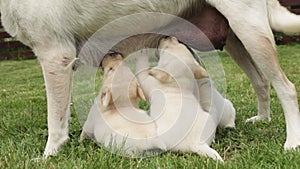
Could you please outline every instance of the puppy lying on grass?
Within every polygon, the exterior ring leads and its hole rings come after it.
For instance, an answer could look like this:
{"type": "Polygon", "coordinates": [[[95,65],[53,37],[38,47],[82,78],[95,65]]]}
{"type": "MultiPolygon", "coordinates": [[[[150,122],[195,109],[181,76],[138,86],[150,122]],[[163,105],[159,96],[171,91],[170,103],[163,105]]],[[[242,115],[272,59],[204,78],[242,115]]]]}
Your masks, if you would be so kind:
{"type": "MultiPolygon", "coordinates": [[[[206,70],[201,67],[199,68],[200,72],[199,77],[195,77],[196,82],[196,86],[194,89],[194,95],[198,98],[201,108],[205,111],[210,113],[218,123],[218,127],[223,128],[234,128],[235,126],[235,119],[236,111],[231,101],[223,97],[216,89],[213,84],[206,70]]],[[[147,50],[142,50],[142,54],[137,59],[137,72],[143,71],[144,70],[149,69],[148,56],[149,54],[147,50]]],[[[143,72],[138,76],[140,80],[143,79],[143,80],[147,77],[147,73],[143,72]]],[[[191,48],[190,50],[187,45],[185,50],[187,53],[187,49],[188,49],[191,53],[191,54],[195,55],[191,48]]],[[[195,76],[197,76],[197,75],[196,73],[195,76]]]]}
{"type": "MultiPolygon", "coordinates": [[[[234,128],[235,126],[235,119],[236,111],[231,101],[223,97],[215,88],[208,74],[205,69],[200,66],[199,71],[200,69],[200,74],[198,74],[198,77],[195,77],[196,82],[196,86],[194,89],[194,94],[197,98],[203,110],[210,113],[218,124],[218,127],[223,128],[234,128]]],[[[149,68],[148,58],[148,54],[146,50],[142,51],[144,52],[141,56],[137,58],[137,72],[144,70],[149,68]]],[[[147,78],[145,76],[145,72],[139,75],[139,79],[143,78],[143,79],[147,78]]],[[[188,48],[187,45],[186,48],[188,48]]]]}
{"type": "Polygon", "coordinates": [[[207,113],[203,111],[199,105],[199,102],[193,94],[194,87],[193,78],[201,79],[207,77],[206,71],[196,63],[190,53],[175,40],[176,43],[168,44],[168,38],[159,45],[162,50],[159,66],[151,70],[138,75],[139,79],[143,80],[143,87],[146,91],[147,97],[151,103],[151,117],[147,115],[144,111],[138,109],[136,102],[138,97],[144,98],[145,97],[129,68],[123,64],[121,55],[105,57],[103,62],[104,74],[103,83],[100,94],[91,110],[83,128],[81,140],[88,136],[103,144],[107,147],[112,143],[118,150],[123,149],[128,154],[135,156],[134,152],[139,152],[153,149],[157,149],[184,152],[191,152],[210,157],[216,160],[223,161],[219,154],[208,146],[213,140],[216,127],[216,121],[207,113]],[[176,71],[170,71],[172,77],[162,68],[171,69],[178,64],[187,64],[176,71]],[[169,54],[175,54],[182,57],[183,61],[169,54]],[[172,50],[171,45],[180,50],[172,50]],[[176,53],[164,53],[171,51],[176,53]],[[172,59],[169,64],[168,59],[172,59]],[[147,123],[142,125],[141,123],[147,123]]]}
{"type": "Polygon", "coordinates": [[[132,157],[147,150],[156,149],[165,149],[164,145],[157,140],[157,127],[155,121],[144,111],[138,108],[137,101],[138,98],[146,99],[134,75],[128,67],[123,62],[122,56],[118,54],[113,54],[115,55],[106,56],[102,62],[102,66],[104,70],[104,75],[102,85],[99,96],[95,100],[95,102],[89,113],[88,117],[83,127],[83,130],[80,138],[82,140],[87,136],[102,144],[107,147],[112,149],[109,150],[118,152],[124,155],[129,155],[132,157]]]}
{"type": "MultiPolygon", "coordinates": [[[[179,43],[177,39],[172,37],[168,37],[161,40],[159,45],[160,53],[160,59],[157,66],[148,71],[141,71],[137,76],[146,97],[150,102],[150,113],[153,118],[156,118],[158,129],[158,135],[166,145],[168,150],[174,151],[198,153],[198,155],[211,157],[216,160],[223,161],[220,155],[213,149],[209,146],[213,140],[217,126],[219,122],[219,117],[215,117],[202,109],[197,98],[195,97],[194,92],[196,85],[197,85],[195,79],[200,79],[208,77],[206,72],[195,60],[187,47],[179,43]]],[[[143,65],[143,61],[139,59],[148,59],[146,51],[142,51],[142,56],[139,56],[137,65],[143,65]]],[[[140,71],[140,66],[138,66],[137,71],[140,71]]]]}

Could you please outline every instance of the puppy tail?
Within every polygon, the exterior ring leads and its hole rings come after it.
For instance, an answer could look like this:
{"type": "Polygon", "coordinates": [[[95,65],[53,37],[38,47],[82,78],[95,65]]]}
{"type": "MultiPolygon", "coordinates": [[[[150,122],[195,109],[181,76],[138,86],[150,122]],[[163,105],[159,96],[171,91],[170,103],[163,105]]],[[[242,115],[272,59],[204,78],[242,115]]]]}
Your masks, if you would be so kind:
{"type": "Polygon", "coordinates": [[[276,0],[268,0],[267,3],[268,14],[269,20],[270,25],[273,30],[281,32],[288,34],[299,34],[300,32],[300,16],[294,14],[289,11],[284,7],[276,0]]]}

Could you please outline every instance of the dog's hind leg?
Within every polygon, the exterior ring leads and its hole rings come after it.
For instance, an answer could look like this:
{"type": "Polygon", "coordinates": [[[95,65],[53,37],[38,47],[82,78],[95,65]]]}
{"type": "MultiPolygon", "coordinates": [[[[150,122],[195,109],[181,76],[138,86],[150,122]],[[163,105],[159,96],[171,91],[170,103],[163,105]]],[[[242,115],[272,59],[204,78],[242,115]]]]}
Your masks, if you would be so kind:
{"type": "Polygon", "coordinates": [[[210,0],[211,3],[228,19],[230,26],[233,31],[241,41],[257,67],[262,73],[271,83],[276,91],[284,111],[286,123],[287,137],[285,144],[285,149],[294,149],[300,145],[300,115],[297,94],[295,87],[288,79],[281,68],[278,61],[274,38],[269,24],[268,15],[268,10],[267,12],[265,1],[251,0],[240,1],[238,0],[228,1],[210,0]]]}
{"type": "Polygon", "coordinates": [[[227,39],[225,49],[239,66],[246,74],[250,80],[255,91],[257,96],[258,102],[258,115],[251,118],[247,119],[247,122],[253,122],[261,120],[266,120],[270,121],[271,120],[270,115],[270,82],[268,81],[257,67],[253,61],[251,57],[241,42],[231,30],[230,32],[227,39]]]}
{"type": "Polygon", "coordinates": [[[51,43],[53,44],[46,47],[48,48],[35,48],[34,50],[39,59],[42,67],[46,88],[47,100],[48,118],[48,138],[44,154],[45,157],[51,156],[56,154],[59,148],[62,144],[68,140],[68,122],[70,118],[70,112],[69,108],[70,104],[70,94],[72,74],[72,68],[73,64],[76,59],[76,52],[75,48],[71,45],[61,45],[58,43],[51,43]]]}

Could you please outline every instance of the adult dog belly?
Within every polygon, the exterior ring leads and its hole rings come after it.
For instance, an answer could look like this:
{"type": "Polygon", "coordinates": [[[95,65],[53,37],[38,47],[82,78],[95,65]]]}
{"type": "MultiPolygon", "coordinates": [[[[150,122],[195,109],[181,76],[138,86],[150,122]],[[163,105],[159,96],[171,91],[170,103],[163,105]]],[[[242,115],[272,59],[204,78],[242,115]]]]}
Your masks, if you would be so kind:
{"type": "MultiPolygon", "coordinates": [[[[182,16],[185,20],[193,24],[195,26],[191,28],[191,25],[186,22],[176,21],[172,22],[164,28],[161,28],[162,31],[158,33],[167,33],[165,35],[177,37],[181,41],[192,47],[201,51],[209,51],[213,50],[218,49],[222,50],[225,45],[226,40],[228,35],[229,25],[227,19],[213,7],[207,5],[203,8],[195,11],[188,15],[182,16]],[[194,30],[199,29],[196,31],[194,30]]],[[[122,53],[126,55],[145,47],[157,47],[158,41],[162,35],[146,34],[141,35],[136,35],[126,39],[117,44],[112,50],[116,52],[122,53]]]]}
{"type": "MultiPolygon", "coordinates": [[[[71,1],[63,0],[58,3],[49,1],[37,4],[32,1],[21,1],[17,4],[15,1],[1,0],[1,6],[10,6],[10,8],[1,8],[2,22],[6,30],[13,36],[17,36],[17,38],[35,48],[35,46],[49,46],[53,39],[58,41],[67,40],[73,43],[79,50],[90,36],[105,25],[121,17],[136,13],[153,12],[161,12],[181,17],[196,25],[201,30],[205,33],[208,38],[216,49],[221,49],[227,36],[228,24],[225,18],[215,9],[205,4],[205,0],[188,0],[182,1],[178,0],[162,1],[155,0],[147,1],[130,1],[126,2],[119,0],[112,2],[107,0],[71,1]]],[[[167,28],[174,33],[170,35],[176,36],[182,41],[186,42],[195,48],[202,50],[210,50],[211,46],[196,38],[194,33],[184,28],[187,26],[183,25],[171,25],[167,28]]],[[[155,28],[155,23],[147,29],[155,28]]],[[[144,22],[140,21],[138,24],[144,22]]]]}
{"type": "Polygon", "coordinates": [[[196,12],[191,16],[184,18],[193,24],[199,29],[201,30],[206,37],[200,36],[204,38],[198,39],[199,36],[195,36],[195,32],[188,28],[187,25],[181,24],[170,25],[168,28],[170,32],[175,33],[170,35],[177,37],[182,41],[191,46],[201,51],[207,51],[215,49],[219,49],[222,50],[225,45],[226,39],[228,34],[229,26],[227,19],[218,11],[214,8],[208,5],[207,5],[200,11],[196,12]]]}

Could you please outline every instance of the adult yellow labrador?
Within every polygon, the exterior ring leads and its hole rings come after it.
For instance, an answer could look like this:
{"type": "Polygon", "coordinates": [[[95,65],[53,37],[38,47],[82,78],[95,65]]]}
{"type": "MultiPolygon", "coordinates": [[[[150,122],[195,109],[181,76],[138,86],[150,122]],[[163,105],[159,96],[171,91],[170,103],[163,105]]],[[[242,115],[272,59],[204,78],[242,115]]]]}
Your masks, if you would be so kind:
{"type": "MultiPolygon", "coordinates": [[[[253,121],[264,119],[270,119],[270,96],[269,89],[271,83],[275,89],[282,105],[285,114],[287,130],[287,137],[284,147],[288,149],[293,149],[300,145],[300,115],[295,86],[289,81],[278,63],[277,54],[272,29],[289,33],[295,33],[300,32],[300,17],[290,13],[275,0],[232,0],[228,1],[216,0],[147,0],[141,1],[133,0],[129,1],[119,0],[46,0],[42,1],[26,0],[0,0],[1,17],[4,28],[11,35],[16,37],[21,41],[31,47],[38,58],[42,66],[47,92],[48,120],[48,140],[44,153],[45,157],[56,154],[60,146],[68,140],[68,128],[70,92],[72,76],[72,65],[78,53],[78,49],[94,33],[108,23],[120,17],[135,13],[154,12],[166,13],[184,18],[191,21],[199,28],[203,27],[203,32],[207,32],[208,37],[217,42],[226,40],[225,48],[232,57],[250,78],[258,98],[258,115],[248,120],[253,121]],[[216,16],[217,22],[207,22],[206,16],[216,16]],[[209,34],[209,30],[213,30],[217,27],[224,31],[209,34]],[[226,24],[230,26],[226,32],[226,24]],[[219,36],[226,37],[218,39],[219,36]],[[218,36],[220,32],[224,33],[218,36]]],[[[143,26],[142,22],[130,23],[136,27],[143,26]]],[[[118,27],[120,34],[124,28],[118,27]]],[[[200,49],[201,45],[192,46],[200,49]]]]}

